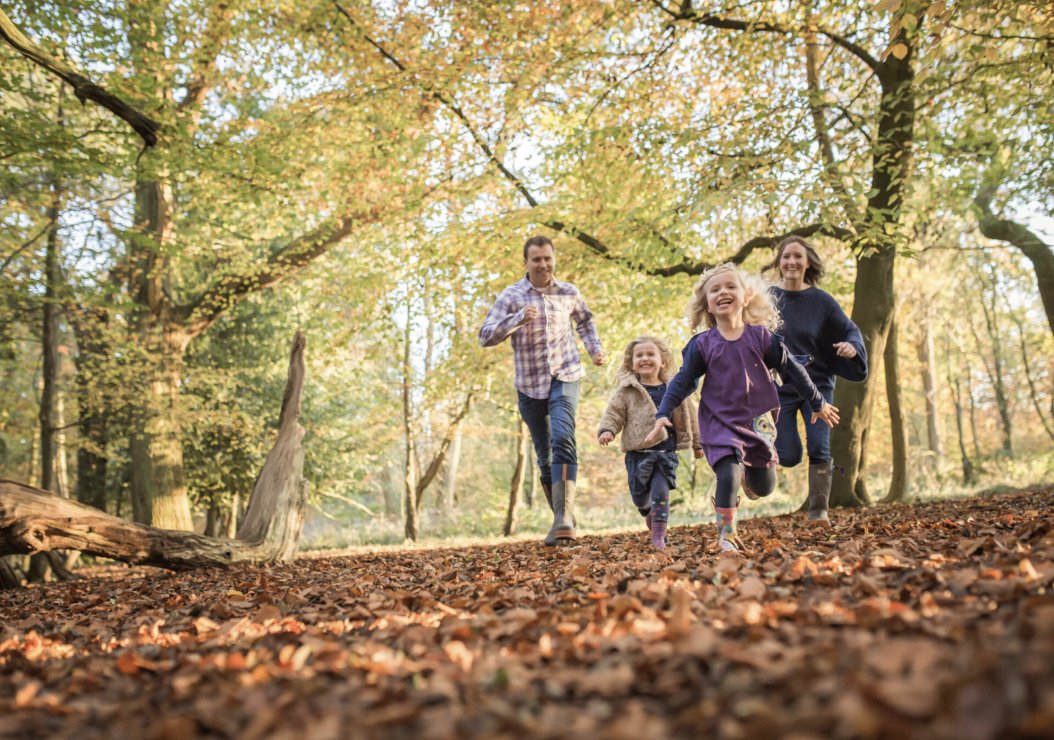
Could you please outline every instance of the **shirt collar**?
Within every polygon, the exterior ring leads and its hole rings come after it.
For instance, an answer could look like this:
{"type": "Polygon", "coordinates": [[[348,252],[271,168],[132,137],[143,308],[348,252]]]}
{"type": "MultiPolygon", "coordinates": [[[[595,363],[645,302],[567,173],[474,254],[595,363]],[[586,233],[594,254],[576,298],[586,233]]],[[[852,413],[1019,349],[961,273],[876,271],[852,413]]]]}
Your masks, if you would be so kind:
{"type": "Polygon", "coordinates": [[[530,280],[529,274],[525,273],[523,280],[524,285],[529,289],[532,289],[543,293],[552,291],[557,287],[558,283],[557,279],[555,277],[551,277],[549,283],[545,286],[541,288],[536,288],[530,280]]]}

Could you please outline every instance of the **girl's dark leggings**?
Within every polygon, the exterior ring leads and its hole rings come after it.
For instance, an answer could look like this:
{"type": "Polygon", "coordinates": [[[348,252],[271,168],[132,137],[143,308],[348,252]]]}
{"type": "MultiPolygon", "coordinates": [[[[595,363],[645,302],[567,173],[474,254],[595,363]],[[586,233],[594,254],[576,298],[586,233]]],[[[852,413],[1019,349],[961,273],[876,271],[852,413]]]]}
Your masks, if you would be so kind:
{"type": "Polygon", "coordinates": [[[634,504],[643,516],[650,511],[653,515],[653,521],[667,522],[669,514],[669,484],[665,476],[656,468],[649,482],[649,490],[640,496],[630,493],[634,504]]]}
{"type": "Polygon", "coordinates": [[[774,491],[776,483],[776,472],[774,468],[760,468],[744,466],[734,454],[719,459],[713,467],[717,480],[715,503],[716,508],[731,508],[736,506],[737,494],[741,485],[760,497],[768,496],[774,491]]]}

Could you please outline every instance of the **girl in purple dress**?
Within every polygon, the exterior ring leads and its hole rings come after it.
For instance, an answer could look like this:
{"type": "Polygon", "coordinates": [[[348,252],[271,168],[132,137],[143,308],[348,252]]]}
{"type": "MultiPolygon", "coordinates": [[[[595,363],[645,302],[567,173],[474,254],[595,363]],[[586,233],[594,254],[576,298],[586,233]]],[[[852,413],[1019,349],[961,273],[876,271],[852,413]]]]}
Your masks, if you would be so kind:
{"type": "Polygon", "coordinates": [[[824,399],[800,364],[790,354],[781,339],[773,333],[779,326],[779,315],[763,281],[730,263],[706,270],[695,285],[688,315],[693,331],[703,322],[708,330],[693,336],[683,350],[683,365],[669,385],[656,414],[656,422],[643,444],[648,445],[660,439],[663,428],[671,426],[671,412],[693,393],[700,378],[705,375],[699,406],[700,437],[705,456],[718,478],[714,502],[720,550],[734,552],[743,548],[736,531],[739,486],[751,500],[772,494],[776,480],[775,424],[780,406],[776,385],[769,371],[774,369],[809,402],[813,418],[832,426],[838,422],[838,410],[824,399]]]}

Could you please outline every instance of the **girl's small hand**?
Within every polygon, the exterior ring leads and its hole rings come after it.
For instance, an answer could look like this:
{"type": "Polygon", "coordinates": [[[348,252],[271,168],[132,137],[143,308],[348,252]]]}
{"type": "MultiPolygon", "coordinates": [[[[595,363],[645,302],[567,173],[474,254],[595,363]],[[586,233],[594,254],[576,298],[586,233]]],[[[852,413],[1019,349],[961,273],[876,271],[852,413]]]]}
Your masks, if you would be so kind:
{"type": "Polygon", "coordinates": [[[703,449],[699,448],[693,450],[693,454],[695,459],[700,459],[705,457],[705,453],[703,449]]]}
{"type": "Polygon", "coordinates": [[[614,440],[614,435],[609,431],[603,431],[598,437],[598,441],[600,445],[605,446],[614,440]]]}
{"type": "Polygon", "coordinates": [[[650,447],[657,443],[660,438],[660,434],[664,427],[672,427],[673,425],[671,421],[665,417],[658,417],[652,429],[642,442],[645,447],[650,447]]]}
{"type": "Polygon", "coordinates": [[[850,359],[857,356],[857,352],[853,345],[848,342],[838,342],[833,345],[836,351],[837,356],[844,358],[850,359]]]}
{"type": "Polygon", "coordinates": [[[811,422],[814,423],[819,419],[831,427],[835,426],[839,421],[839,411],[837,407],[825,402],[823,406],[819,412],[813,412],[811,422]]]}

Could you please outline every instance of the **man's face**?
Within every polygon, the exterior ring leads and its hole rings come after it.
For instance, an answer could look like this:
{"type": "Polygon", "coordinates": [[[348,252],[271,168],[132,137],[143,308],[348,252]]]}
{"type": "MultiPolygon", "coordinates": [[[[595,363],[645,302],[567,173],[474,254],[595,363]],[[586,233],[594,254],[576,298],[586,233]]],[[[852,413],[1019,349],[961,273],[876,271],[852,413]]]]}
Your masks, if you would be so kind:
{"type": "Polygon", "coordinates": [[[551,245],[529,246],[528,249],[525,264],[530,282],[537,287],[546,286],[552,278],[555,268],[556,261],[554,249],[551,245]]]}

